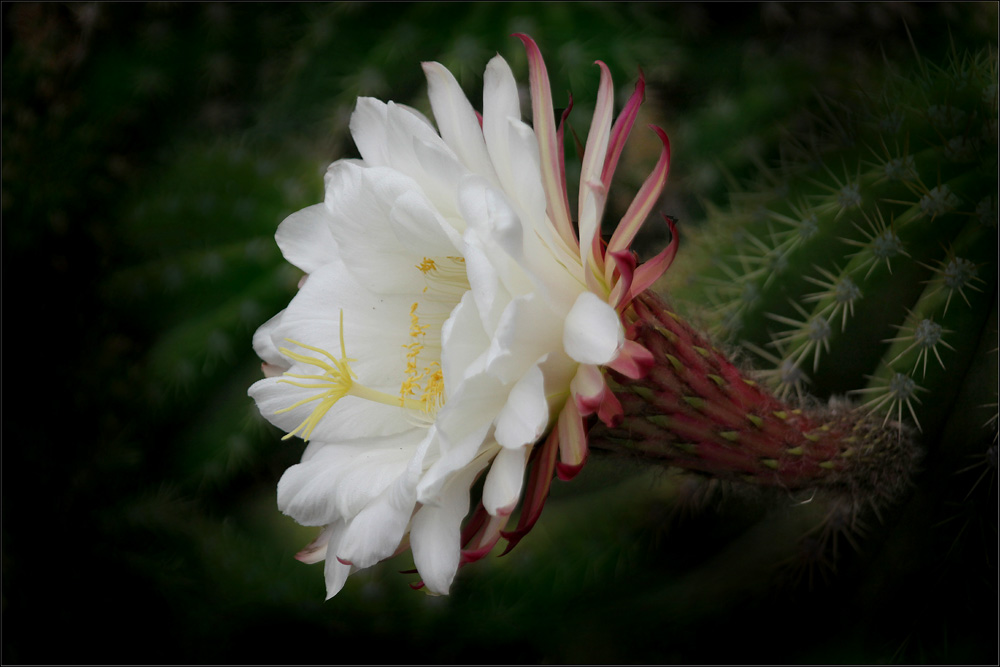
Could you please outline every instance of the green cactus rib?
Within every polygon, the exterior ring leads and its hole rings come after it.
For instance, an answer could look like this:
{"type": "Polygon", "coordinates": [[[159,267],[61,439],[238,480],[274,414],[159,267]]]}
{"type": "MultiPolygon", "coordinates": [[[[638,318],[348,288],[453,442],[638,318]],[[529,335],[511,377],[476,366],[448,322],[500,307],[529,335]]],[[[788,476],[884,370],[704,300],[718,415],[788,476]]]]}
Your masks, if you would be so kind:
{"type": "Polygon", "coordinates": [[[824,106],[821,138],[790,143],[783,166],[763,172],[760,188],[734,195],[730,210],[710,209],[710,223],[688,246],[701,246],[678,260],[680,272],[690,277],[671,291],[684,301],[710,306],[701,316],[717,336],[742,345],[774,366],[758,376],[780,396],[849,394],[882,422],[905,422],[928,433],[940,430],[951,410],[969,408],[955,403],[957,388],[970,365],[983,362],[974,352],[996,298],[997,186],[997,115],[996,54],[986,51],[970,56],[956,57],[939,69],[921,61],[912,76],[889,75],[881,92],[863,95],[855,105],[824,106]]]}

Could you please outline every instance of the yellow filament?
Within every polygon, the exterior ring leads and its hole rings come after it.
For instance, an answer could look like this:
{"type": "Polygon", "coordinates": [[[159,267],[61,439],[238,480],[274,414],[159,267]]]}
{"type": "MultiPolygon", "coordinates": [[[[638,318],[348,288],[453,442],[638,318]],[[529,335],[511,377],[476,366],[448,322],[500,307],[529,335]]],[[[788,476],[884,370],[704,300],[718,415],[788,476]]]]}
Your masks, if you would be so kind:
{"type": "MultiPolygon", "coordinates": [[[[301,424],[282,438],[287,439],[301,432],[304,440],[308,441],[315,427],[330,409],[344,396],[351,395],[363,399],[413,410],[426,411],[427,401],[398,397],[370,388],[355,382],[356,376],[349,363],[356,360],[347,357],[344,339],[343,314],[341,310],[340,315],[340,359],[336,358],[325,350],[290,339],[285,340],[307,350],[315,352],[328,360],[295,352],[283,347],[279,350],[289,358],[304,364],[315,366],[325,372],[318,374],[285,373],[280,382],[303,388],[322,390],[317,394],[275,412],[284,413],[315,401],[320,402],[301,424]],[[291,380],[286,378],[313,381],[309,383],[291,380]]],[[[415,307],[410,312],[415,323],[415,307]]]]}

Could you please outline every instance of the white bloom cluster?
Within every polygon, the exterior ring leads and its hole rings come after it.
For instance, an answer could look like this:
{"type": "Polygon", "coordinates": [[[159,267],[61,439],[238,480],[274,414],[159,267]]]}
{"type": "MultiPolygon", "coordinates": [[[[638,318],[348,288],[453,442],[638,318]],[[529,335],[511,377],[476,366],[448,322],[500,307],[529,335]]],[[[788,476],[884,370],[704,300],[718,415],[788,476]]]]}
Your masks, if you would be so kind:
{"type": "Polygon", "coordinates": [[[288,433],[309,441],[301,462],[287,470],[278,485],[278,507],[303,525],[324,527],[319,537],[297,556],[306,563],[324,560],[328,598],[338,593],[352,570],[368,567],[409,547],[422,580],[431,592],[446,594],[459,566],[491,549],[524,494],[520,533],[536,519],[555,470],[569,478],[586,459],[586,414],[614,420],[616,404],[599,368],[606,365],[641,374],[645,350],[625,338],[622,313],[630,300],[661,274],[676,245],[639,268],[627,246],[663,188],[670,156],[665,138],[662,158],[605,250],[598,233],[610,178],[641,99],[641,85],[613,128],[611,79],[603,65],[599,99],[584,158],[578,233],[570,219],[561,154],[562,131],[555,128],[544,65],[531,38],[520,36],[529,50],[535,128],[521,120],[517,83],[507,63],[497,55],[486,67],[481,118],[474,110],[450,72],[439,63],[424,63],[437,128],[416,109],[360,97],[349,125],[362,159],[338,159],[325,172],[325,201],[288,216],[275,236],[284,257],[307,274],[288,307],[258,329],[253,341],[267,376],[248,390],[264,417],[288,433]],[[480,509],[463,531],[462,524],[470,509],[470,486],[485,473],[480,509]],[[528,462],[540,468],[525,492],[528,462]]]}

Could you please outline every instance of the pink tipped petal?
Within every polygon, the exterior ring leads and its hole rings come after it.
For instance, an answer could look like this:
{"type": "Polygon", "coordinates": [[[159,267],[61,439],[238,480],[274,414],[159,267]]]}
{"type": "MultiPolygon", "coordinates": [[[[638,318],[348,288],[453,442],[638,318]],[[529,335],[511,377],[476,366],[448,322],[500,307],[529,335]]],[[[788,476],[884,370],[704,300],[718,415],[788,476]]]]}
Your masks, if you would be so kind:
{"type": "MultiPolygon", "coordinates": [[[[557,146],[564,147],[564,131],[566,122],[573,107],[573,99],[572,94],[569,94],[568,104],[561,116],[557,132],[557,146]]],[[[566,181],[565,162],[565,152],[562,150],[558,150],[558,169],[560,184],[561,182],[560,190],[568,196],[566,181]]],[[[575,232],[570,224],[569,234],[569,238],[565,239],[571,248],[578,247],[575,232]]]]}
{"type": "Polygon", "coordinates": [[[620,422],[623,415],[623,408],[607,385],[603,374],[597,366],[581,364],[570,385],[570,391],[582,416],[586,416],[596,413],[603,422],[609,425],[616,425],[620,422]]]}
{"type": "MultiPolygon", "coordinates": [[[[669,170],[670,158],[670,146],[668,137],[663,130],[655,126],[650,126],[657,134],[663,143],[663,148],[656,166],[639,191],[614,232],[608,246],[608,252],[613,253],[629,248],[639,229],[657,202],[666,182],[669,170]]],[[[609,266],[605,269],[608,280],[613,267],[609,266]]]]}
{"type": "Polygon", "coordinates": [[[608,426],[613,428],[619,426],[623,420],[624,416],[623,408],[619,400],[607,386],[602,396],[601,404],[597,412],[599,419],[608,426]]]}
{"type": "Polygon", "coordinates": [[[611,131],[611,137],[608,151],[602,171],[602,181],[605,187],[609,188],[620,156],[635,121],[639,108],[644,100],[645,81],[643,72],[640,68],[638,82],[636,83],[635,90],[616,121],[611,131]]]}
{"type": "Polygon", "coordinates": [[[508,540],[508,544],[502,555],[510,552],[517,544],[532,528],[540,516],[552,482],[556,458],[559,449],[558,438],[558,429],[554,429],[547,438],[542,446],[534,448],[531,459],[531,470],[518,523],[513,531],[505,531],[500,534],[508,540]]]}
{"type": "Polygon", "coordinates": [[[607,155],[612,123],[614,102],[613,84],[609,70],[603,62],[595,61],[600,68],[600,81],[597,100],[588,136],[581,169],[579,199],[579,217],[581,260],[585,268],[603,269],[603,260],[597,240],[600,236],[600,224],[607,197],[607,189],[602,179],[602,173],[607,155]]]}
{"type": "Polygon", "coordinates": [[[609,303],[619,312],[623,312],[625,306],[619,306],[629,295],[637,260],[634,253],[630,251],[619,251],[610,254],[615,270],[611,276],[612,287],[609,298],[609,303]],[[614,279],[617,272],[617,280],[614,279]]]}
{"type": "Polygon", "coordinates": [[[325,560],[329,541],[333,533],[333,523],[323,528],[317,537],[311,543],[294,555],[295,559],[308,564],[312,564],[325,560]]]}
{"type": "Polygon", "coordinates": [[[593,414],[597,411],[601,403],[603,393],[606,387],[601,371],[597,366],[588,364],[581,364],[570,385],[571,395],[581,415],[586,416],[593,414]]]}
{"type": "Polygon", "coordinates": [[[559,437],[559,456],[560,460],[557,464],[556,473],[560,480],[568,481],[575,477],[582,469],[588,456],[587,437],[582,415],[576,405],[576,401],[571,398],[566,404],[558,419],[557,426],[559,437]]]}
{"type": "Polygon", "coordinates": [[[559,234],[569,247],[575,247],[576,243],[569,207],[564,175],[561,166],[563,162],[561,144],[556,130],[550,85],[545,64],[536,43],[527,35],[518,33],[513,36],[520,38],[526,49],[529,67],[530,92],[533,114],[533,126],[538,138],[540,161],[543,184],[546,195],[548,214],[559,234]]]}
{"type": "Polygon", "coordinates": [[[618,357],[607,366],[631,379],[642,379],[654,364],[654,358],[652,353],[639,343],[633,340],[626,340],[623,348],[618,357]]]}
{"type": "Polygon", "coordinates": [[[461,520],[468,513],[471,485],[488,461],[484,460],[468,467],[450,479],[443,488],[438,506],[424,505],[412,517],[410,535],[411,548],[415,563],[424,583],[436,594],[447,594],[459,566],[461,542],[461,520]]]}
{"type": "Polygon", "coordinates": [[[495,439],[502,447],[517,450],[538,440],[543,434],[548,424],[549,412],[545,391],[545,377],[537,364],[528,369],[511,390],[507,401],[496,418],[495,439]]]}
{"type": "Polygon", "coordinates": [[[477,561],[489,553],[499,540],[503,530],[510,518],[510,514],[504,515],[490,516],[481,502],[473,517],[463,530],[462,537],[463,547],[460,558],[460,567],[466,564],[477,561]]]}
{"type": "Polygon", "coordinates": [[[627,300],[621,305],[620,310],[624,309],[630,302],[636,298],[649,287],[668,269],[677,253],[679,242],[679,237],[674,222],[669,217],[664,216],[672,235],[671,241],[666,248],[654,257],[638,267],[635,272],[631,286],[629,290],[627,300]]]}
{"type": "Polygon", "coordinates": [[[520,496],[524,478],[524,474],[530,447],[522,447],[518,449],[502,449],[494,459],[485,480],[482,497],[482,501],[489,514],[495,516],[510,515],[516,506],[520,496]]]}

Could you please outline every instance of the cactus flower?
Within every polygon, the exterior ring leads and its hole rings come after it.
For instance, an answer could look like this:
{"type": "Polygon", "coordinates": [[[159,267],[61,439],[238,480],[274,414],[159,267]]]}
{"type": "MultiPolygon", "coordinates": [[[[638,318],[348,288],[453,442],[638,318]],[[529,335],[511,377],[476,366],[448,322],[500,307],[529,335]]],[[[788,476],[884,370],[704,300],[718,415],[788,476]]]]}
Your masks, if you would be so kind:
{"type": "Polygon", "coordinates": [[[300,463],[285,471],[278,485],[278,507],[303,525],[322,527],[319,537],[296,556],[304,562],[324,561],[328,598],[340,591],[348,575],[410,548],[423,587],[446,595],[460,566],[486,555],[503,536],[511,548],[537,521],[554,475],[570,480],[586,462],[589,415],[612,427],[620,423],[623,409],[606,381],[610,370],[621,378],[641,378],[654,360],[648,350],[627,336],[629,307],[668,267],[677,249],[677,234],[662,252],[640,266],[629,246],[666,184],[670,153],[665,132],[651,128],[663,143],[659,160],[606,243],[599,229],[614,170],[643,98],[643,78],[616,120],[610,70],[599,60],[600,84],[584,153],[574,225],[563,159],[563,117],[557,127],[545,65],[533,39],[518,34],[528,51],[532,124],[521,119],[517,84],[508,64],[498,55],[485,69],[482,114],[477,114],[449,70],[434,62],[423,64],[436,126],[412,107],[360,97],[349,125],[362,159],[338,159],[325,172],[325,201],[293,214],[281,223],[275,237],[285,259],[306,273],[290,305],[258,329],[253,342],[267,376],[248,389],[262,414],[277,427],[308,442],[300,463]],[[469,520],[472,485],[483,474],[482,495],[469,520]],[[507,524],[520,503],[517,524],[507,524]]]}

